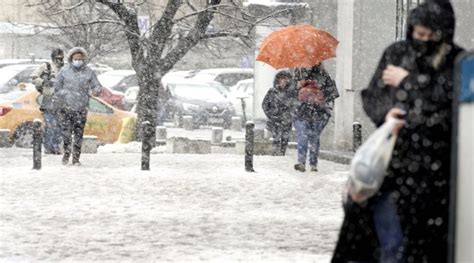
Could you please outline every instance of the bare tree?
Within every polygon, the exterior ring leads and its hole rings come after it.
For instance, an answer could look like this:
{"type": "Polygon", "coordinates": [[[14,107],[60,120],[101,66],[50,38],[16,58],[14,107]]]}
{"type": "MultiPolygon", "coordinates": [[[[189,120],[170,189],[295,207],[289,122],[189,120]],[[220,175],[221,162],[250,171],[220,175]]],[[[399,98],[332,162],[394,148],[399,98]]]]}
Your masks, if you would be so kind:
{"type": "Polygon", "coordinates": [[[108,7],[96,4],[92,1],[85,1],[80,4],[74,5],[66,9],[59,2],[49,1],[42,1],[33,4],[29,0],[27,5],[34,5],[37,11],[46,23],[39,25],[43,30],[54,30],[55,33],[46,35],[50,42],[59,44],[67,49],[77,46],[83,47],[88,51],[90,60],[99,56],[103,56],[125,50],[127,47],[124,33],[121,27],[109,22],[115,20],[115,15],[108,7]],[[90,23],[95,20],[98,23],[90,23]]]}
{"type": "MultiPolygon", "coordinates": [[[[132,66],[136,72],[139,84],[138,103],[137,111],[138,115],[138,124],[145,120],[149,121],[155,126],[161,78],[197,44],[217,38],[236,38],[248,43],[253,29],[256,24],[272,17],[272,14],[268,14],[263,17],[256,17],[243,11],[241,0],[202,0],[198,1],[182,0],[174,0],[162,1],[161,15],[152,18],[149,30],[145,33],[141,32],[138,21],[138,9],[143,8],[147,9],[158,1],[136,0],[125,1],[121,0],[95,0],[97,4],[107,7],[114,13],[113,17],[102,17],[86,22],[81,22],[78,26],[105,23],[119,25],[124,34],[130,50],[132,61],[132,66]]],[[[58,12],[65,12],[95,2],[90,0],[72,1],[69,6],[65,6],[62,0],[35,0],[43,4],[47,2],[51,5],[58,6],[58,12]]],[[[279,10],[279,14],[286,10],[279,10]]]]}

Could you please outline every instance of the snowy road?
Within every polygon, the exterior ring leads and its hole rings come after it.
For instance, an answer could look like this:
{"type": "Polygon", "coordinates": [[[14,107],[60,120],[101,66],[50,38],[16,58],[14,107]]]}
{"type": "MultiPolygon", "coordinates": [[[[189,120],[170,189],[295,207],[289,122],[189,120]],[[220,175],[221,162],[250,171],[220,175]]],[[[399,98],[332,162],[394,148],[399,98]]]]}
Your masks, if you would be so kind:
{"type": "Polygon", "coordinates": [[[319,173],[297,173],[292,170],[294,154],[289,157],[256,157],[255,166],[258,173],[252,174],[243,172],[243,156],[231,155],[186,155],[152,154],[152,172],[139,171],[140,155],[133,153],[103,153],[82,156],[83,167],[61,166],[59,156],[48,156],[43,159],[43,171],[32,171],[31,152],[12,149],[0,149],[1,179],[0,209],[1,213],[1,233],[0,262],[19,261],[170,261],[260,261],[328,262],[334,245],[342,218],[341,201],[341,187],[347,176],[347,166],[321,161],[319,173]]]}

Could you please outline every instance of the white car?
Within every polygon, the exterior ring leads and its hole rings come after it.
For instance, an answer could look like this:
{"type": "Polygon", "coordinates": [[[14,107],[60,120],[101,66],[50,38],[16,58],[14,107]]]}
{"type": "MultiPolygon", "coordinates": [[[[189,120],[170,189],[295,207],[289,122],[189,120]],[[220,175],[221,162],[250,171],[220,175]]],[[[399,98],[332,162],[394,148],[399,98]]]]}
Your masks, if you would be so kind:
{"type": "Polygon", "coordinates": [[[31,83],[31,79],[30,76],[33,72],[40,64],[19,64],[17,65],[12,65],[4,67],[0,69],[0,93],[6,93],[11,91],[15,89],[19,83],[31,83]]]}
{"type": "Polygon", "coordinates": [[[253,69],[249,68],[216,68],[212,69],[206,69],[193,72],[188,78],[195,80],[204,82],[208,82],[215,81],[220,83],[226,87],[229,88],[237,84],[239,81],[252,78],[254,77],[254,73],[253,69]]]}
{"type": "Polygon", "coordinates": [[[98,75],[102,74],[106,72],[114,70],[113,69],[113,68],[109,66],[104,64],[94,63],[90,63],[86,66],[88,66],[98,75]]]}
{"type": "Polygon", "coordinates": [[[136,77],[136,74],[134,70],[112,70],[101,74],[98,77],[99,81],[103,86],[119,92],[125,92],[128,87],[136,86],[138,85],[138,81],[136,77]]]}
{"type": "Polygon", "coordinates": [[[243,112],[242,99],[245,103],[245,111],[247,119],[251,117],[253,113],[253,103],[254,83],[254,79],[247,79],[238,82],[238,83],[230,88],[229,98],[230,98],[236,110],[238,116],[243,116],[243,112]]]}

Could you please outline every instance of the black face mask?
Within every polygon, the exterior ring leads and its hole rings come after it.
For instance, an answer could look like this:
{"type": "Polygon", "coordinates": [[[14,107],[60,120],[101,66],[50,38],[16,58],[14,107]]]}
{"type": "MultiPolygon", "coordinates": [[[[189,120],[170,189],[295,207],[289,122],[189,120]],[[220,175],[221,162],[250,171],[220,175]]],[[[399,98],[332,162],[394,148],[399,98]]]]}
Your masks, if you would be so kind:
{"type": "Polygon", "coordinates": [[[422,56],[429,56],[437,52],[441,43],[436,41],[428,40],[430,41],[424,41],[413,39],[412,42],[412,47],[422,56]]]}

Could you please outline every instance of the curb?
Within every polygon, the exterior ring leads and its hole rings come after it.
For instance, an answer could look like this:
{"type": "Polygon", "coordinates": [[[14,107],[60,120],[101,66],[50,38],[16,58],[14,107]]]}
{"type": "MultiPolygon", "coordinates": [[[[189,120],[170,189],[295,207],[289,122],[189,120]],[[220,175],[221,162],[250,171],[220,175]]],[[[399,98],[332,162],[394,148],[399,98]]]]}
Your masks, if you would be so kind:
{"type": "Polygon", "coordinates": [[[353,153],[338,152],[321,150],[320,153],[319,158],[325,160],[347,165],[351,163],[353,157],[353,153]]]}

